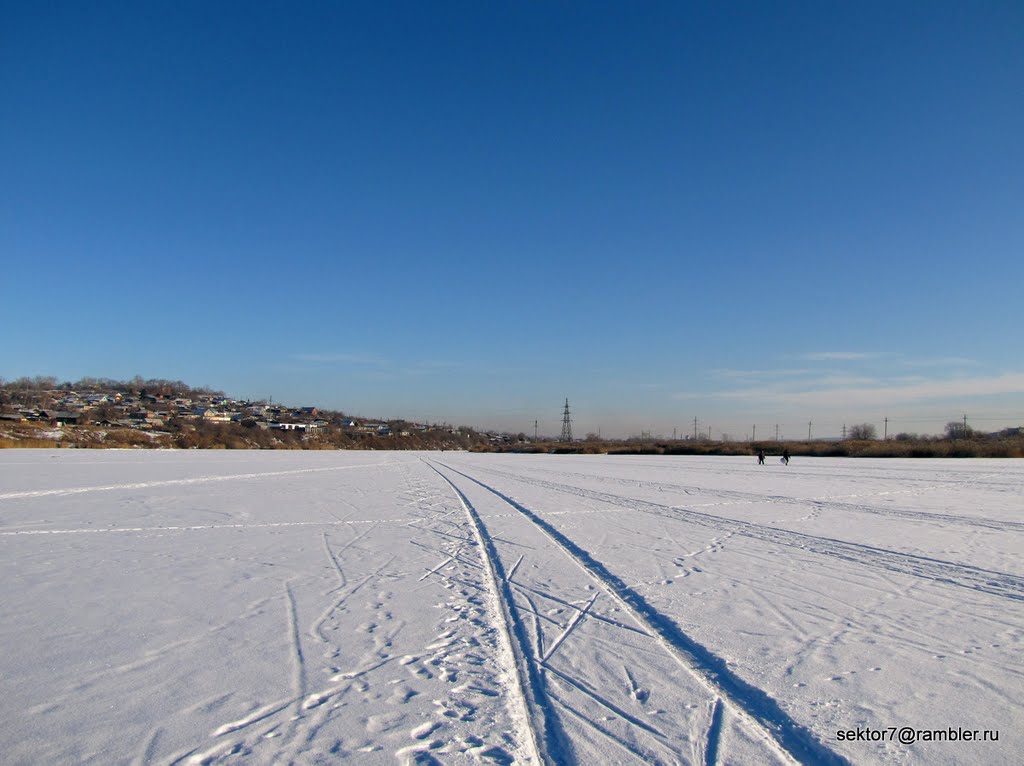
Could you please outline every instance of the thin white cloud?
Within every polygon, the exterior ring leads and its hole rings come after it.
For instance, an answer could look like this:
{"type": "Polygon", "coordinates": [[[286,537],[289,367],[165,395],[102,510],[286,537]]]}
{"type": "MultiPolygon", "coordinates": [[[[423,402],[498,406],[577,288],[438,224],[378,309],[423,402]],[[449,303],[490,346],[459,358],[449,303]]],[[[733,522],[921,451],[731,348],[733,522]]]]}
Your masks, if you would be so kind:
{"type": "Polygon", "coordinates": [[[822,370],[809,368],[781,369],[766,369],[742,370],[723,368],[708,370],[710,376],[729,379],[759,379],[772,378],[795,377],[820,374],[822,370]]]}
{"type": "Polygon", "coordinates": [[[427,360],[413,363],[404,367],[399,371],[402,375],[409,376],[421,376],[438,374],[455,371],[464,367],[461,363],[436,360],[427,360]]]}
{"type": "Polygon", "coordinates": [[[608,385],[615,388],[624,389],[649,390],[658,390],[663,389],[668,385],[664,382],[642,381],[627,381],[621,380],[609,382],[608,385]]]}
{"type": "Polygon", "coordinates": [[[960,357],[940,357],[941,358],[913,359],[903,360],[902,365],[909,367],[923,367],[927,368],[942,367],[955,367],[976,366],[981,363],[976,360],[960,357]]]}
{"type": "Polygon", "coordinates": [[[878,378],[872,377],[849,375],[830,374],[821,377],[816,381],[817,385],[830,387],[853,386],[863,387],[866,386],[876,386],[882,383],[878,378]]]}
{"type": "Polygon", "coordinates": [[[320,353],[295,354],[291,357],[298,361],[325,364],[340,364],[373,365],[385,364],[387,360],[378,355],[354,352],[322,352],[320,353]]]}
{"type": "Polygon", "coordinates": [[[463,363],[441,360],[402,360],[400,364],[391,359],[373,353],[351,352],[322,352],[297,354],[290,356],[292,360],[309,364],[350,368],[348,371],[362,379],[383,382],[422,377],[447,373],[463,368],[463,363]]]}
{"type": "Polygon", "coordinates": [[[718,392],[711,393],[705,392],[698,392],[682,391],[672,394],[671,398],[675,400],[697,400],[713,398],[723,398],[722,393],[718,392]]]}
{"type": "Polygon", "coordinates": [[[799,406],[806,409],[823,410],[848,410],[855,408],[905,406],[937,400],[958,400],[965,403],[972,398],[1013,394],[1024,394],[1024,373],[1009,373],[1004,375],[924,380],[912,382],[874,381],[868,384],[834,387],[822,380],[816,381],[815,385],[799,388],[791,386],[752,388],[702,393],[680,392],[674,396],[678,399],[690,399],[701,398],[737,401],[763,406],[799,406]]]}
{"type": "Polygon", "coordinates": [[[825,351],[823,352],[813,352],[800,355],[799,358],[811,361],[860,361],[878,359],[895,356],[894,352],[865,352],[843,351],[825,351]]]}

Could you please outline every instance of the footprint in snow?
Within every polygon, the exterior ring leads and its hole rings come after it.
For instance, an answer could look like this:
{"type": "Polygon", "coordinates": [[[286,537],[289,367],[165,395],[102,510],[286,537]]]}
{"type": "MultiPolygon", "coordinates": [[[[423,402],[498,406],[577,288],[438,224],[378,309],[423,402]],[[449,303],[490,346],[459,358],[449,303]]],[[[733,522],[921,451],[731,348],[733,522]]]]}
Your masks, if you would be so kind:
{"type": "Polygon", "coordinates": [[[429,736],[440,727],[440,723],[432,721],[420,725],[412,730],[410,734],[413,738],[422,740],[429,736]]]}
{"type": "MultiPolygon", "coordinates": [[[[428,749],[424,749],[424,745],[398,751],[396,754],[403,766],[442,766],[441,762],[430,753],[428,749]]],[[[431,748],[435,749],[441,747],[443,743],[437,742],[426,743],[426,748],[431,748]]]]}
{"type": "Polygon", "coordinates": [[[395,689],[394,689],[388,701],[389,704],[396,705],[402,705],[407,703],[419,693],[404,684],[403,684],[395,689]]]}
{"type": "Polygon", "coordinates": [[[471,750],[471,753],[478,758],[486,761],[504,765],[510,765],[515,763],[515,760],[508,752],[497,746],[492,746],[485,748],[478,748],[471,750]]]}

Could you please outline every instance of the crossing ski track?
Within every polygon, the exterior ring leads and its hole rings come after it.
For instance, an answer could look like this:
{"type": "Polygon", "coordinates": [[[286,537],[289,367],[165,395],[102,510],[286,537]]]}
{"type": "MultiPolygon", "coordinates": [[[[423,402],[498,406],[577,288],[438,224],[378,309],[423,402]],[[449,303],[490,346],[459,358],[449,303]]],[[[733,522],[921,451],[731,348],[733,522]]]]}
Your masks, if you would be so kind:
{"type": "Polygon", "coordinates": [[[767,475],[740,471],[726,462],[470,455],[465,453],[243,454],[1,454],[0,576],[5,592],[0,733],[5,763],[228,764],[612,764],[978,764],[1012,761],[1012,733],[1024,727],[1024,574],[1014,563],[1024,525],[1012,513],[1024,474],[1016,463],[959,463],[945,474],[900,461],[856,472],[841,460],[767,475]],[[1002,728],[1004,742],[985,747],[842,743],[834,737],[839,727],[901,724],[1002,728]],[[925,533],[928,543],[896,549],[855,533],[872,524],[925,533]]]}
{"type": "MultiPolygon", "coordinates": [[[[481,469],[488,473],[539,487],[603,502],[619,508],[682,519],[726,535],[738,535],[875,567],[1018,601],[1024,600],[1024,576],[981,568],[966,564],[891,550],[724,517],[682,506],[670,506],[570,485],[487,469],[481,469]]],[[[1024,525],[1004,524],[1003,529],[1024,531],[1024,525]]]]}
{"type": "MultiPolygon", "coordinates": [[[[740,718],[753,730],[775,745],[779,755],[796,763],[845,764],[849,762],[825,746],[805,727],[790,718],[769,695],[739,678],[722,659],[690,638],[668,617],[658,612],[641,596],[590,554],[532,511],[486,483],[445,463],[438,463],[444,468],[490,492],[533,524],[585,573],[594,579],[608,596],[623,607],[643,631],[657,640],[663,649],[686,671],[694,676],[708,691],[714,711],[708,741],[704,747],[708,762],[714,763],[723,705],[740,718]]],[[[542,667],[577,623],[594,604],[594,595],[581,610],[576,611],[562,633],[547,647],[543,656],[530,659],[542,667]]],[[[521,651],[528,651],[528,646],[521,646],[521,651]]]]}
{"type": "MultiPolygon", "coordinates": [[[[2,539],[22,550],[48,550],[39,545],[94,549],[114,566],[103,578],[152,580],[152,593],[173,592],[175,580],[205,584],[194,595],[206,604],[190,619],[187,609],[169,623],[195,622],[193,637],[161,643],[163,616],[125,580],[126,611],[143,632],[144,658],[119,661],[140,651],[128,643],[98,664],[68,665],[76,681],[65,688],[58,677],[47,702],[26,705],[27,718],[8,716],[0,729],[21,723],[4,760],[10,763],[101,761],[150,764],[315,763],[346,757],[373,763],[540,763],[508,662],[507,637],[471,521],[448,485],[416,459],[399,455],[357,464],[155,481],[94,484],[88,493],[106,500],[91,507],[110,518],[109,507],[137,508],[136,498],[147,495],[145,514],[161,503],[179,504],[176,490],[260,480],[262,493],[229,491],[220,496],[226,515],[245,522],[195,525],[130,524],[84,528],[60,523],[79,516],[82,488],[4,493],[4,519],[19,511],[37,514],[41,503],[56,503],[43,521],[16,524],[2,539]],[[95,731],[92,743],[46,736],[47,717],[61,715],[71,731],[87,729],[92,711],[120,710],[132,721],[148,710],[153,717],[132,756],[109,752],[119,727],[108,720],[109,738],[95,731]],[[310,476],[347,475],[338,497],[331,481],[290,514],[275,503],[297,493],[310,476]],[[129,550],[139,569],[125,575],[123,557],[129,550]],[[209,590],[206,580],[228,586],[223,593],[209,590]],[[244,534],[243,556],[230,552],[244,534]],[[222,579],[240,565],[241,579],[222,579]],[[160,558],[170,560],[159,571],[149,571],[160,558]],[[333,506],[343,499],[348,508],[341,513],[333,506]],[[169,672],[146,676],[163,665],[169,672]],[[194,544],[178,545],[186,533],[194,544]],[[296,514],[322,517],[293,520],[296,514]],[[124,707],[129,698],[139,713],[124,707]]],[[[41,657],[5,674],[21,696],[38,698],[30,667],[52,662],[44,645],[41,657]]],[[[103,630],[82,631],[83,645],[105,646],[103,630]]],[[[116,624],[120,618],[113,602],[93,606],[116,624]]],[[[18,603],[11,610],[28,615],[39,606],[18,603]]],[[[54,595],[60,603],[82,597],[54,595]]]]}
{"type": "MultiPolygon", "coordinates": [[[[713,508],[727,506],[733,507],[753,504],[764,505],[811,505],[819,507],[929,523],[954,524],[1010,532],[1024,532],[1024,522],[947,513],[935,513],[918,509],[882,508],[864,503],[850,502],[865,498],[895,499],[904,496],[916,497],[935,490],[959,489],[973,486],[988,478],[988,474],[961,479],[949,479],[939,482],[934,481],[909,488],[866,491],[841,495],[814,496],[806,498],[777,495],[767,496],[763,494],[718,488],[712,489],[676,483],[629,480],[561,471],[546,471],[534,469],[535,473],[554,475],[564,479],[575,477],[591,482],[611,482],[620,487],[627,486],[642,487],[652,490],[686,494],[697,493],[714,495],[712,502],[689,504],[684,509],[713,508]]],[[[858,481],[864,482],[868,477],[858,476],[858,481]]],[[[546,486],[539,480],[535,480],[539,486],[546,486]]],[[[556,487],[558,483],[552,482],[550,486],[556,487]]]]}
{"type": "MultiPolygon", "coordinates": [[[[558,749],[557,740],[552,736],[542,740],[538,736],[534,720],[538,718],[544,719],[544,707],[542,702],[535,697],[536,685],[525,679],[532,679],[531,668],[525,666],[521,652],[515,651],[512,625],[517,623],[510,611],[511,600],[508,596],[508,584],[493,545],[475,510],[464,495],[450,479],[428,462],[430,466],[452,490],[469,520],[482,562],[487,572],[487,582],[490,593],[491,618],[497,625],[501,641],[501,661],[510,690],[509,704],[520,726],[520,738],[525,747],[525,760],[529,763],[542,763],[542,752],[550,761],[550,754],[558,749]]],[[[521,628],[516,625],[515,631],[521,634],[521,628]]],[[[544,726],[546,735],[549,727],[544,726]]]]}

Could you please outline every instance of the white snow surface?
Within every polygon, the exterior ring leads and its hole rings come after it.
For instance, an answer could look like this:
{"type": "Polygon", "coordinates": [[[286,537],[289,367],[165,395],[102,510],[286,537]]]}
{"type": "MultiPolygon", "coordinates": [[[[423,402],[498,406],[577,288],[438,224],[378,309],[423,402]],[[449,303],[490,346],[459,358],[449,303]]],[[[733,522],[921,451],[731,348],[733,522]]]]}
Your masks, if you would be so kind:
{"type": "Polygon", "coordinates": [[[1024,460],[808,459],[757,466],[755,458],[515,455],[451,453],[0,450],[0,736],[3,764],[637,763],[733,763],[976,764],[1021,763],[1024,711],[1024,460]],[[993,732],[999,741],[949,741],[949,729],[993,732]],[[901,744],[893,735],[905,726],[922,741],[901,744]],[[838,732],[860,730],[864,739],[842,740],[838,732]]]}

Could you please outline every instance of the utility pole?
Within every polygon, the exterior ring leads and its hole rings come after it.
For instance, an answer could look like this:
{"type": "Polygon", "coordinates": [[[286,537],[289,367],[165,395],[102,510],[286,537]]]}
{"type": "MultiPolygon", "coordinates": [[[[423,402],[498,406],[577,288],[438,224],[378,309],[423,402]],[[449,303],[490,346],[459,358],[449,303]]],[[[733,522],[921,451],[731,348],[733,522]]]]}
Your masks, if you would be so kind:
{"type": "Polygon", "coordinates": [[[885,417],[884,422],[884,440],[887,440],[888,422],[888,417],[885,417]]]}
{"type": "Polygon", "coordinates": [[[697,434],[697,418],[695,415],[694,420],[694,440],[696,441],[698,437],[697,434]]]}

